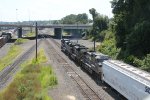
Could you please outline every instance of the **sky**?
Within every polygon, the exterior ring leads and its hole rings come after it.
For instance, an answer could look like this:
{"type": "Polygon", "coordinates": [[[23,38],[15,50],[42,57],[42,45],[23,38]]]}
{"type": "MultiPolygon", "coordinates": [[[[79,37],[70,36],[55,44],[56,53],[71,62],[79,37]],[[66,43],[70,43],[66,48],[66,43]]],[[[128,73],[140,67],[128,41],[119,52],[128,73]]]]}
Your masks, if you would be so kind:
{"type": "Polygon", "coordinates": [[[0,21],[4,21],[11,22],[20,21],[39,20],[58,20],[66,16],[67,15],[72,14],[87,13],[89,17],[90,19],[91,17],[91,15],[89,13],[89,9],[91,8],[95,8],[97,12],[101,14],[106,15],[110,18],[113,17],[112,10],[110,2],[112,0],[0,0],[0,21]]]}

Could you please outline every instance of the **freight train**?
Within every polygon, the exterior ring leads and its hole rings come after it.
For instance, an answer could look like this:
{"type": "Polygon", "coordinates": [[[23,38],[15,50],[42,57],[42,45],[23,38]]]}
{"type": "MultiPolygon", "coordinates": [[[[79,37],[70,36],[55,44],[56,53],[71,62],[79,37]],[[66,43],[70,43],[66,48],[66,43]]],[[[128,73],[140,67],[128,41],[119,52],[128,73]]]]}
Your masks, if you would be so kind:
{"type": "Polygon", "coordinates": [[[90,51],[89,52],[88,48],[82,45],[72,42],[68,39],[62,39],[61,42],[61,50],[66,54],[73,60],[81,67],[87,70],[91,75],[95,75],[96,74],[98,79],[104,83],[106,83],[117,91],[122,95],[129,100],[150,100],[150,75],[149,73],[142,70],[136,68],[121,61],[116,60],[112,60],[109,56],[98,52],[90,51]]]}
{"type": "Polygon", "coordinates": [[[12,37],[11,33],[2,32],[2,34],[0,36],[0,49],[4,44],[5,46],[5,43],[9,41],[12,37]]]}

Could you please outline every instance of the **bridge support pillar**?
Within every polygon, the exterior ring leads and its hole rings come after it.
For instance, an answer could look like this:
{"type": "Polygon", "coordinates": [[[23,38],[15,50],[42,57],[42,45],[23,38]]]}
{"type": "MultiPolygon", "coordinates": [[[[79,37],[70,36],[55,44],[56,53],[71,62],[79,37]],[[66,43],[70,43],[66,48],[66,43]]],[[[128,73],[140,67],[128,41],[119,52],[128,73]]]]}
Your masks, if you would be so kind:
{"type": "Polygon", "coordinates": [[[18,27],[18,38],[22,38],[22,27],[18,27]]]}
{"type": "Polygon", "coordinates": [[[32,27],[30,27],[30,33],[32,33],[32,27]]]}
{"type": "Polygon", "coordinates": [[[54,34],[55,38],[61,39],[62,32],[62,28],[55,28],[54,30],[54,34]]]}

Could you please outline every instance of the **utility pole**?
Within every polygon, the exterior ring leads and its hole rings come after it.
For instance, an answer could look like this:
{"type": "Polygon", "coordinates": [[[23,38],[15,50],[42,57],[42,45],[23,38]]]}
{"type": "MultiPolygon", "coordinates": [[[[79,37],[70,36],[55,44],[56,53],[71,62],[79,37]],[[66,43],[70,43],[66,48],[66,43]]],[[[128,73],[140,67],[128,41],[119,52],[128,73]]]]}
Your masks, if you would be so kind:
{"type": "Polygon", "coordinates": [[[61,40],[63,37],[63,32],[64,28],[62,24],[61,35],[61,40]]]}
{"type": "Polygon", "coordinates": [[[96,37],[97,31],[97,27],[95,25],[95,18],[93,18],[93,28],[94,40],[94,53],[96,51],[95,47],[96,37]]]}
{"type": "MultiPolygon", "coordinates": [[[[78,21],[77,23],[77,36],[78,34],[79,36],[78,25],[78,21]]],[[[78,42],[78,36],[77,37],[77,44],[78,42]]]]}
{"type": "Polygon", "coordinates": [[[96,36],[95,35],[96,33],[94,31],[94,51],[96,51],[95,48],[95,40],[96,36]]]}
{"type": "Polygon", "coordinates": [[[37,60],[37,42],[38,32],[37,23],[36,21],[36,26],[35,30],[36,34],[36,62],[37,60]]]}
{"type": "Polygon", "coordinates": [[[94,51],[96,51],[95,47],[96,41],[97,28],[93,25],[93,29],[94,33],[93,32],[94,36],[94,51]]]}

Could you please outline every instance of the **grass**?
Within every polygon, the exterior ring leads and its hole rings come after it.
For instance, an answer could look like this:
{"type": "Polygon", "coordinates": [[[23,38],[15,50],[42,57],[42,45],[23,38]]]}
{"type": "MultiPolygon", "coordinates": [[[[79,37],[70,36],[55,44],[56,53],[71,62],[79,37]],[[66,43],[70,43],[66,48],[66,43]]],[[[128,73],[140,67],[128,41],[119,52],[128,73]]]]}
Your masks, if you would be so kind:
{"type": "Polygon", "coordinates": [[[22,49],[19,45],[20,44],[22,44],[28,41],[28,39],[25,39],[19,38],[15,41],[14,45],[11,46],[9,51],[8,52],[6,56],[1,59],[0,60],[0,71],[4,68],[11,64],[12,63],[12,59],[13,59],[18,55],[21,53],[22,49]]]}
{"type": "Polygon", "coordinates": [[[39,77],[41,84],[42,88],[45,88],[49,86],[55,86],[53,85],[57,84],[57,80],[54,73],[53,72],[51,67],[50,66],[46,66],[41,68],[41,72],[39,76],[39,77]],[[48,74],[45,74],[46,73],[48,74]],[[51,81],[48,81],[49,80],[51,81]]]}
{"type": "Polygon", "coordinates": [[[28,41],[28,39],[26,39],[18,38],[15,42],[16,45],[22,44],[28,41]]]}
{"type": "Polygon", "coordinates": [[[29,32],[31,33],[24,34],[24,36],[29,37],[34,37],[35,36],[35,32],[29,32]]]}
{"type": "Polygon", "coordinates": [[[46,56],[44,55],[44,51],[42,48],[38,54],[38,59],[37,61],[34,59],[31,61],[26,62],[22,64],[22,68],[23,68],[16,76],[14,80],[4,91],[0,93],[0,100],[52,100],[48,95],[47,93],[48,87],[52,87],[56,85],[58,83],[55,75],[53,71],[51,66],[49,65],[45,65],[43,64],[47,62],[46,56]]]}
{"type": "Polygon", "coordinates": [[[70,33],[65,32],[61,33],[65,36],[68,35],[70,35],[70,33]]]}
{"type": "Polygon", "coordinates": [[[13,59],[18,55],[19,55],[22,50],[20,46],[16,45],[12,45],[10,48],[10,50],[9,50],[7,55],[1,59],[0,60],[0,71],[12,63],[12,59],[13,59]]]}

